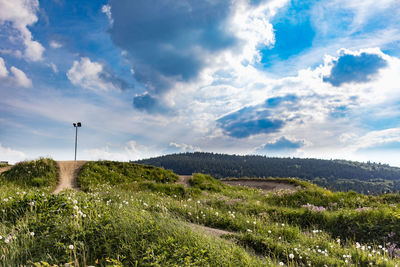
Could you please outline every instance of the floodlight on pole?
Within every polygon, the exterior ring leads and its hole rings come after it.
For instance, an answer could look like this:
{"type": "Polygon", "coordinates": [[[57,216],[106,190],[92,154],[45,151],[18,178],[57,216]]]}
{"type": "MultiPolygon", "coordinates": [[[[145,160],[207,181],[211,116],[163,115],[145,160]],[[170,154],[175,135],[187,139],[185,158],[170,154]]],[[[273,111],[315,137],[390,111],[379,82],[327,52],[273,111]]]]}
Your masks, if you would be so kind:
{"type": "Polygon", "coordinates": [[[73,127],[74,126],[76,130],[75,139],[75,156],[74,160],[76,161],[77,149],[77,139],[78,127],[81,127],[82,126],[81,122],[76,122],[78,123],[73,123],[73,127]]]}

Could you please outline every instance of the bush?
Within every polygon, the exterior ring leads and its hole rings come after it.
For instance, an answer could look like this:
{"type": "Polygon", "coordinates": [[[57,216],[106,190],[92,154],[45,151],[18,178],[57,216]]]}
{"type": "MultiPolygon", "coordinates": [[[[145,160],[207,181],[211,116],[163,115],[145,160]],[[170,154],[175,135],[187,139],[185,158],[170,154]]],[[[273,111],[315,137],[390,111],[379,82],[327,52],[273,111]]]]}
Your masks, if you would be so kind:
{"type": "Polygon", "coordinates": [[[41,158],[38,160],[20,162],[14,165],[11,169],[7,171],[2,174],[5,180],[16,184],[22,186],[45,187],[49,186],[54,187],[57,183],[59,172],[56,162],[54,160],[47,158],[41,158]]]}
{"type": "Polygon", "coordinates": [[[223,188],[227,187],[224,184],[210,176],[210,175],[201,174],[199,173],[195,173],[189,180],[189,184],[193,187],[198,188],[202,190],[212,191],[215,192],[220,192],[223,188]]]}
{"type": "Polygon", "coordinates": [[[88,190],[90,187],[102,184],[107,184],[114,185],[132,182],[135,181],[143,181],[148,180],[160,183],[170,183],[178,180],[178,176],[171,171],[156,167],[143,165],[124,162],[102,161],[95,162],[87,162],[82,168],[78,176],[78,183],[83,190],[88,190]]]}

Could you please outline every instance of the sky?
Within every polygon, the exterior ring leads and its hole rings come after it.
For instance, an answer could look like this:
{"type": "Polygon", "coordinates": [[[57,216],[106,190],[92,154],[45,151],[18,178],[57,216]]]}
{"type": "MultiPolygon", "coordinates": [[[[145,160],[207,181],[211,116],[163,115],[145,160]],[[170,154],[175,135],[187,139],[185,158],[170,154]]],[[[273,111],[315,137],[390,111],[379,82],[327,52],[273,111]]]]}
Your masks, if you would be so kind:
{"type": "Polygon", "coordinates": [[[254,154],[270,156],[352,160],[378,162],[400,167],[400,0],[203,0],[12,0],[0,0],[0,160],[14,162],[48,156],[60,161],[74,159],[75,122],[83,122],[78,131],[78,159],[93,160],[103,159],[127,161],[173,153],[200,151],[243,155],[254,154]]]}

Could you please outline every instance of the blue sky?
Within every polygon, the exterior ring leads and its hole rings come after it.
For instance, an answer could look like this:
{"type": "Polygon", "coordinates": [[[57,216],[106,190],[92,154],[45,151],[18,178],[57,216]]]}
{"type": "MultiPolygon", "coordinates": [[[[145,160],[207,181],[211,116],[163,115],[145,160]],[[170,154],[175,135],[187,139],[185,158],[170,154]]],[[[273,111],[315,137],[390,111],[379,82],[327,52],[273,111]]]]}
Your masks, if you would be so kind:
{"type": "Polygon", "coordinates": [[[101,0],[97,1],[71,0],[0,0],[0,159],[12,162],[46,156],[59,160],[72,159],[74,154],[74,122],[81,121],[83,125],[78,134],[78,158],[91,160],[106,159],[127,161],[170,153],[201,151],[236,154],[259,154],[267,156],[333,158],[387,163],[400,167],[400,15],[400,2],[396,0],[371,1],[339,0],[222,0],[208,1],[186,0],[179,1],[157,0],[101,0]]]}

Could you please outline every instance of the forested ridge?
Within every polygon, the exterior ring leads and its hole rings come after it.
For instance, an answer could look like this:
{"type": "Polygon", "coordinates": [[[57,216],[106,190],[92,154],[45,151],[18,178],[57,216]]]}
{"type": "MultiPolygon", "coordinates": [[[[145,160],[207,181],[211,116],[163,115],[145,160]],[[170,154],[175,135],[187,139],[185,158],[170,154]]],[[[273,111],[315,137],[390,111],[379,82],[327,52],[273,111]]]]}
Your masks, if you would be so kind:
{"type": "Polygon", "coordinates": [[[255,155],[248,155],[242,156],[200,152],[188,153],[174,154],[137,161],[139,163],[162,167],[170,169],[179,174],[206,173],[218,178],[235,177],[295,177],[312,181],[317,184],[336,190],[344,191],[353,190],[364,193],[377,193],[395,191],[400,190],[400,168],[396,167],[392,167],[386,164],[368,162],[364,163],[342,160],[330,160],[295,158],[284,158],[270,157],[255,155]]]}

